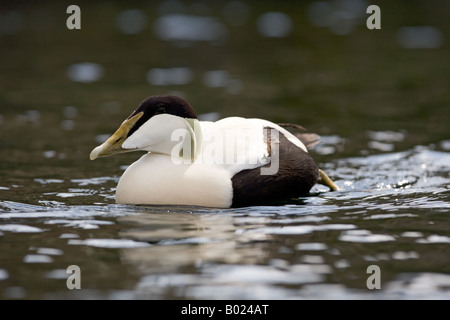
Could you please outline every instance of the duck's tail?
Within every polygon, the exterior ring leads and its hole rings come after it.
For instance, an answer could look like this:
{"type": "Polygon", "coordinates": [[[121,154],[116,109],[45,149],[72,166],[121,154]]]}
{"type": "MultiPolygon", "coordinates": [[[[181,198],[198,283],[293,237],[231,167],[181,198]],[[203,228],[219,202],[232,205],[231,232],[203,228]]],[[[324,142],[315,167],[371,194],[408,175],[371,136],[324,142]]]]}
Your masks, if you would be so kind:
{"type": "MultiPolygon", "coordinates": [[[[297,132],[293,134],[305,145],[307,149],[309,149],[319,143],[320,139],[320,136],[314,133],[299,133],[297,132]]],[[[324,185],[328,187],[333,191],[338,191],[342,190],[329,178],[325,172],[319,169],[319,178],[317,183],[324,185]]],[[[302,131],[306,131],[306,129],[298,124],[286,123],[278,123],[278,125],[284,128],[288,128],[295,129],[302,131]]]]}
{"type": "MultiPolygon", "coordinates": [[[[304,132],[302,133],[294,132],[293,134],[304,144],[307,149],[309,149],[318,144],[320,139],[319,135],[318,135],[314,133],[308,133],[304,132]]],[[[295,129],[302,131],[306,131],[307,130],[303,127],[297,124],[287,123],[278,123],[278,125],[286,129],[288,128],[295,129]]]]}

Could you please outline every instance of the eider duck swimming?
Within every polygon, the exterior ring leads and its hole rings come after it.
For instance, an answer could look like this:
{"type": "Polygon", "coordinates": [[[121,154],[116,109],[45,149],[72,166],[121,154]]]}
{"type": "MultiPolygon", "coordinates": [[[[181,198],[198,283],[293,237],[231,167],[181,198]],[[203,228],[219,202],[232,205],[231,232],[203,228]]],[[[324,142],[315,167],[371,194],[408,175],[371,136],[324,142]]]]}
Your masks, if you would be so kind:
{"type": "Polygon", "coordinates": [[[324,184],[332,190],[339,189],[316,164],[306,149],[315,140],[306,134],[297,137],[281,126],[266,120],[229,117],[213,122],[199,120],[190,105],[184,100],[175,96],[151,96],[142,102],[139,106],[120,126],[114,134],[101,145],[92,150],[90,159],[126,152],[141,150],[148,152],[127,168],[118,183],[116,191],[116,202],[123,204],[160,205],[184,205],[222,208],[266,205],[307,194],[316,183],[324,184]]]}

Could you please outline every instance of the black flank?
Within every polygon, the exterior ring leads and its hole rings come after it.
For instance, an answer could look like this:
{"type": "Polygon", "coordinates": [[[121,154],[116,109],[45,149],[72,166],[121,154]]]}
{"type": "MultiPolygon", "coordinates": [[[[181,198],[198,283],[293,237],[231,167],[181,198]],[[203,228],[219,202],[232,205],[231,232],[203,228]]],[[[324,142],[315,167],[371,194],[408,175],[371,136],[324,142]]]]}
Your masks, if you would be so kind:
{"type": "MultiPolygon", "coordinates": [[[[317,183],[319,176],[319,170],[315,162],[310,155],[289,141],[283,134],[279,132],[279,146],[278,144],[279,169],[277,173],[273,175],[261,175],[261,168],[243,170],[232,177],[233,195],[232,207],[238,207],[273,204],[275,202],[289,199],[307,194],[312,187],[317,183]]],[[[272,159],[277,156],[277,152],[276,148],[270,149],[270,135],[267,139],[269,153],[271,154],[272,159]]],[[[269,163],[264,167],[270,167],[269,163]]]]}

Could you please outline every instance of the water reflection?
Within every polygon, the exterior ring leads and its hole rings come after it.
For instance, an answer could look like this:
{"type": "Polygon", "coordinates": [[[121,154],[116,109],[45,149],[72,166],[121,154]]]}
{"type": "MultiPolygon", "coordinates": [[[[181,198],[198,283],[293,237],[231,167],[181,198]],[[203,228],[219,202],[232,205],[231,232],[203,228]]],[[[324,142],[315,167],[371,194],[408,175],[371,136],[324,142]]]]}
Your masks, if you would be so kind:
{"type": "Polygon", "coordinates": [[[25,19],[23,15],[20,11],[12,10],[0,13],[0,33],[2,33],[8,35],[14,35],[19,33],[23,28],[25,19]]]}
{"type": "Polygon", "coordinates": [[[230,215],[214,214],[202,214],[170,213],[166,214],[120,217],[121,223],[132,227],[121,232],[121,237],[152,243],[152,247],[121,251],[122,258],[131,265],[139,268],[143,274],[175,272],[181,268],[193,265],[199,267],[205,263],[232,263],[243,259],[254,262],[263,258],[265,254],[260,250],[237,249],[236,246],[244,240],[235,239],[236,229],[233,224],[233,219],[230,215]]]}
{"type": "Polygon", "coordinates": [[[40,228],[30,226],[26,225],[18,224],[7,224],[3,225],[0,225],[0,231],[5,231],[17,233],[33,233],[44,232],[44,230],[40,228]]]}
{"type": "Polygon", "coordinates": [[[236,94],[240,93],[243,89],[243,84],[241,80],[234,78],[230,75],[228,71],[222,70],[212,70],[204,73],[202,77],[203,84],[207,87],[214,88],[226,88],[227,92],[231,94],[236,94]]]}
{"type": "Polygon", "coordinates": [[[160,17],[153,23],[153,30],[156,37],[165,41],[170,41],[180,45],[190,42],[201,41],[206,41],[215,44],[221,44],[225,39],[228,32],[226,27],[215,17],[210,17],[189,15],[177,14],[169,14],[160,17]]]}
{"type": "Polygon", "coordinates": [[[77,63],[70,65],[67,69],[67,75],[70,80],[77,82],[90,83],[98,81],[102,77],[104,72],[103,68],[100,64],[91,62],[80,62],[82,63],[77,63]]]}
{"type": "Polygon", "coordinates": [[[367,133],[372,140],[368,142],[368,146],[370,149],[374,149],[385,152],[392,152],[395,148],[395,142],[400,142],[404,140],[406,136],[405,132],[381,131],[368,131],[367,133]]]}
{"type": "Polygon", "coordinates": [[[366,10],[368,3],[364,0],[337,0],[333,1],[315,1],[310,4],[308,10],[308,18],[313,25],[319,27],[328,27],[331,32],[338,35],[347,35],[353,32],[356,26],[365,22],[366,14],[366,10]]]}
{"type": "Polygon", "coordinates": [[[268,12],[260,16],[257,21],[257,28],[261,35],[266,36],[264,37],[279,38],[285,37],[293,30],[293,23],[291,18],[287,14],[280,12],[268,12]]]}
{"type": "Polygon", "coordinates": [[[116,21],[116,26],[121,33],[126,34],[138,34],[144,30],[147,24],[147,18],[145,14],[142,10],[136,9],[130,9],[123,11],[117,16],[116,21]]]}
{"type": "Polygon", "coordinates": [[[396,35],[397,41],[401,47],[411,49],[427,48],[430,49],[440,48],[443,43],[443,35],[441,31],[436,27],[430,26],[421,26],[413,27],[407,26],[409,27],[403,27],[398,30],[396,35]]]}
{"type": "Polygon", "coordinates": [[[41,124],[41,113],[37,110],[27,110],[24,114],[20,114],[16,116],[16,123],[20,125],[26,125],[30,124],[34,127],[39,127],[41,124]]]}
{"type": "Polygon", "coordinates": [[[171,68],[153,68],[148,71],[147,76],[147,80],[150,84],[155,85],[161,86],[176,85],[184,85],[188,84],[193,80],[194,76],[193,72],[190,68],[186,67],[175,67],[171,68]]]}
{"type": "Polygon", "coordinates": [[[250,14],[250,8],[245,2],[239,1],[229,1],[224,4],[223,14],[225,21],[230,25],[236,27],[242,26],[248,21],[250,14]]]}
{"type": "Polygon", "coordinates": [[[369,231],[368,230],[364,230],[358,229],[360,230],[353,230],[347,231],[341,234],[338,240],[345,241],[363,243],[383,242],[388,241],[393,241],[396,239],[392,236],[383,234],[373,234],[369,231]]]}

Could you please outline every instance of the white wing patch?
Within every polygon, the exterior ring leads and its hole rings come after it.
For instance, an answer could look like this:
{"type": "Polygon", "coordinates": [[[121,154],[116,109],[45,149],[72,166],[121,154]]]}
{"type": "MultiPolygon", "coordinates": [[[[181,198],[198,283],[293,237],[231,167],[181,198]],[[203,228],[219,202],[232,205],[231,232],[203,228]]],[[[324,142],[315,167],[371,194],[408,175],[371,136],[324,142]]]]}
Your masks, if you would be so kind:
{"type": "Polygon", "coordinates": [[[306,147],[294,136],[286,130],[271,122],[259,119],[249,119],[237,117],[231,117],[214,122],[200,122],[203,136],[202,147],[202,151],[196,161],[198,163],[221,166],[230,172],[231,176],[243,170],[257,168],[266,165],[271,161],[265,136],[265,128],[273,128],[279,131],[286,136],[286,138],[299,147],[306,151],[306,147]]]}

